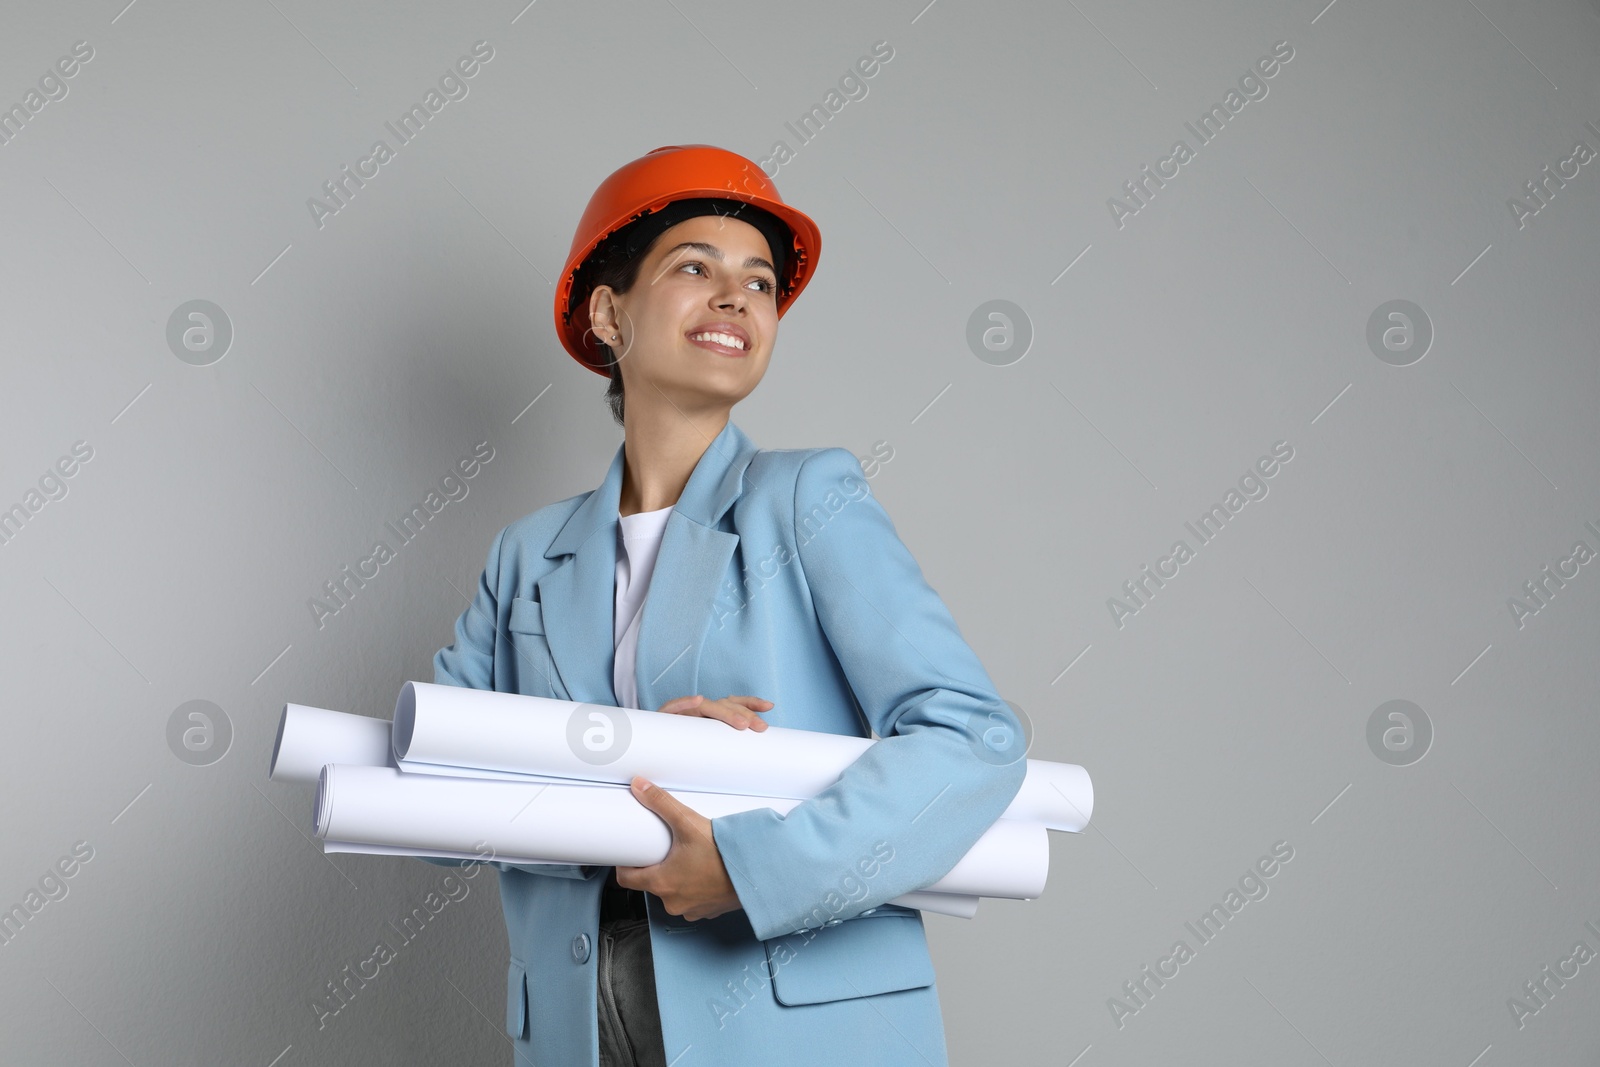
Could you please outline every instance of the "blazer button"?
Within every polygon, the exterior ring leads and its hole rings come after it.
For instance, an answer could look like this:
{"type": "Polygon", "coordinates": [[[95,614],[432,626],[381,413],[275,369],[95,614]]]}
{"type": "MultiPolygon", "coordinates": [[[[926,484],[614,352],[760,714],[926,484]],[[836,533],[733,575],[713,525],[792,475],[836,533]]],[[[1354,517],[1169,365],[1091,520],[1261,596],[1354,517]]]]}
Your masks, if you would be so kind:
{"type": "Polygon", "coordinates": [[[590,939],[586,933],[579,933],[571,942],[571,953],[575,962],[579,964],[585,963],[589,957],[590,951],[590,939]]]}

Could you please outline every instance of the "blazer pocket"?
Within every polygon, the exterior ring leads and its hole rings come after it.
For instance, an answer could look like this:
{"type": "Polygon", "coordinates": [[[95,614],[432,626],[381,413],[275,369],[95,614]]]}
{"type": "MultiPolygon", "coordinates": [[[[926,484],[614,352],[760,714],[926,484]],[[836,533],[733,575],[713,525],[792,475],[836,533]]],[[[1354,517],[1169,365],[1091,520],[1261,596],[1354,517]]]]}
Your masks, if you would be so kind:
{"type": "Polygon", "coordinates": [[[518,596],[513,599],[507,627],[511,632],[518,633],[544,634],[545,630],[542,618],[542,606],[538,601],[518,596]]]}
{"type": "Polygon", "coordinates": [[[507,987],[506,1030],[512,1038],[521,1039],[527,1037],[527,998],[525,966],[513,957],[508,968],[507,987]]]}
{"type": "Polygon", "coordinates": [[[554,676],[553,660],[549,648],[542,616],[542,605],[536,600],[518,596],[513,599],[507,623],[508,637],[518,682],[517,690],[520,694],[550,698],[558,697],[559,691],[554,676]]]}
{"type": "Polygon", "coordinates": [[[882,911],[859,916],[835,925],[764,941],[774,997],[785,1006],[821,1003],[932,985],[935,979],[920,913],[882,911]]]}

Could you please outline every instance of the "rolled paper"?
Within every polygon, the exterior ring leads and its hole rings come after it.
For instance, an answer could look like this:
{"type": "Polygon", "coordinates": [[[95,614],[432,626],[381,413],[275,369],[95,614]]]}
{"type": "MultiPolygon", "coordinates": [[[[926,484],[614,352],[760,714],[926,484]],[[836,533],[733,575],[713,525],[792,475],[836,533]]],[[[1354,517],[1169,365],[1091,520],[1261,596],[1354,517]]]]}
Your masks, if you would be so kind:
{"type": "MultiPolygon", "coordinates": [[[[804,800],[824,790],[877,741],[869,738],[773,726],[764,730],[734,729],[718,720],[407,680],[398,697],[393,725],[394,764],[406,772],[548,782],[551,778],[627,785],[636,774],[668,789],[804,800]]],[[[1024,783],[1000,818],[1071,832],[1084,831],[1093,809],[1093,788],[1087,771],[1079,765],[1028,759],[1024,783]]]]}
{"type": "MultiPolygon", "coordinates": [[[[417,849],[451,858],[478,857],[485,847],[500,861],[645,866],[662,862],[672,845],[671,828],[627,791],[584,784],[539,784],[405,773],[395,768],[330,764],[321,771],[315,803],[314,833],[325,842],[417,849]]],[[[1033,900],[1043,892],[1048,872],[1049,850],[1046,828],[1040,824],[1002,819],[991,825],[953,868],[924,891],[1033,900]]],[[[765,806],[785,815],[800,801],[671,789],[676,798],[708,819],[765,806]]]]}
{"type": "Polygon", "coordinates": [[[275,740],[269,774],[270,780],[316,782],[324,765],[334,763],[380,766],[393,766],[391,721],[371,717],[290,703],[285,703],[275,740]]]}
{"type": "Polygon", "coordinates": [[[980,901],[978,896],[922,891],[913,891],[892,899],[890,903],[923,911],[929,911],[969,920],[974,917],[980,901]]]}
{"type": "Polygon", "coordinates": [[[524,859],[508,860],[503,857],[456,850],[425,849],[388,845],[377,845],[354,841],[322,840],[324,853],[337,853],[443,859],[486,862],[496,861],[529,864],[565,865],[557,861],[524,859]]]}
{"type": "MultiPolygon", "coordinates": [[[[280,718],[269,775],[273,780],[319,782],[323,765],[334,763],[393,767],[390,720],[287,703],[280,718]]],[[[336,853],[435,858],[471,861],[484,859],[482,852],[369,844],[364,842],[323,840],[324,853],[336,853]]],[[[905,907],[970,919],[975,915],[980,899],[976,896],[922,890],[901,895],[891,902],[905,907]]],[[[526,858],[508,861],[528,865],[556,865],[560,861],[526,858]]],[[[449,768],[459,776],[471,776],[471,769],[449,768]]],[[[572,780],[551,777],[550,782],[569,785],[572,780]]],[[[628,788],[608,783],[605,788],[628,788]]],[[[526,776],[506,776],[520,780],[526,776]]]]}

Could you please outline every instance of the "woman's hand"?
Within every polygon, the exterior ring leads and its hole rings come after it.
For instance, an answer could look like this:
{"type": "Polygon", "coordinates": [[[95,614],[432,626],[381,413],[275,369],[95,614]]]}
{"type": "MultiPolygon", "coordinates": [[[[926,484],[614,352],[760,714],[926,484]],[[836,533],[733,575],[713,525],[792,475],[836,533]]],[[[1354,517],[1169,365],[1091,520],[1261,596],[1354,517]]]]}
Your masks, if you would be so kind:
{"type": "MultiPolygon", "coordinates": [[[[646,867],[616,866],[616,881],[625,888],[643,890],[659,897],[668,913],[694,921],[714,917],[742,907],[713,836],[711,821],[643,777],[635,777],[630,784],[635,799],[666,821],[673,835],[668,854],[660,863],[646,867]]],[[[716,718],[738,729],[767,730],[768,724],[757,715],[774,707],[771,701],[750,696],[733,696],[708,701],[699,694],[671,699],[657,710],[662,713],[716,718]]]]}
{"type": "Polygon", "coordinates": [[[701,694],[676,698],[665,703],[657,711],[663,713],[696,716],[717,719],[739,729],[753,728],[759,731],[767,729],[768,724],[755,714],[770,710],[774,705],[771,701],[751,696],[728,696],[720,700],[706,700],[701,694]]]}
{"type": "Polygon", "coordinates": [[[659,864],[643,867],[616,866],[616,883],[625,888],[643,890],[658,897],[668,913],[693,921],[711,918],[742,907],[713,836],[711,821],[643,777],[634,777],[630,784],[634,797],[666,822],[673,838],[667,855],[659,864]]]}

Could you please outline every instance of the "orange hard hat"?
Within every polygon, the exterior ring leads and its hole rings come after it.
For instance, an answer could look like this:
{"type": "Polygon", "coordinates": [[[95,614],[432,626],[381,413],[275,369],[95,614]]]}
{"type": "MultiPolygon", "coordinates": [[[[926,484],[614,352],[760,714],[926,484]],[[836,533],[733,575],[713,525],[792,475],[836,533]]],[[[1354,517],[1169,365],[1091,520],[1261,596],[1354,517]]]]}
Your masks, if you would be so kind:
{"type": "Polygon", "coordinates": [[[567,351],[583,366],[609,379],[610,371],[591,328],[587,302],[589,291],[575,292],[579,272],[591,255],[612,234],[676,201],[705,198],[742,202],[769,214],[787,228],[790,247],[773,249],[782,272],[778,285],[777,308],[780,318],[810,280],[820,253],[820,232],[813,219],[784,203],[774,183],[757,164],[739,154],[708,144],[662,146],[616,170],[598,186],[579,221],[568,258],[554,294],[555,329],[567,351]]]}

